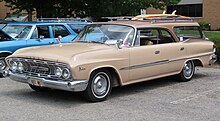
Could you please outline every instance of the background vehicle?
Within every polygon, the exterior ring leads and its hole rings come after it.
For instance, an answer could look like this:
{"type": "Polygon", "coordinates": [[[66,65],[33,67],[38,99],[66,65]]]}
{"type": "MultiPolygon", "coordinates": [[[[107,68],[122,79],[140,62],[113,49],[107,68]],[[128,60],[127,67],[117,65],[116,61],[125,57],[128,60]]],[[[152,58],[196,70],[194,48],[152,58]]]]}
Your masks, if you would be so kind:
{"type": "MultiPolygon", "coordinates": [[[[74,26],[78,27],[78,24],[74,22],[68,23],[68,24],[63,22],[57,23],[59,22],[8,22],[2,29],[0,43],[0,60],[2,64],[5,61],[3,60],[6,56],[10,55],[18,49],[26,47],[47,45],[56,44],[60,43],[57,40],[60,35],[62,39],[61,43],[65,43],[73,41],[76,36],[78,35],[77,31],[75,31],[72,29],[74,26]],[[7,38],[6,40],[3,36],[4,36],[8,37],[7,38]]],[[[85,26],[87,24],[86,22],[82,23],[84,24],[80,23],[81,27],[85,26]]]]}

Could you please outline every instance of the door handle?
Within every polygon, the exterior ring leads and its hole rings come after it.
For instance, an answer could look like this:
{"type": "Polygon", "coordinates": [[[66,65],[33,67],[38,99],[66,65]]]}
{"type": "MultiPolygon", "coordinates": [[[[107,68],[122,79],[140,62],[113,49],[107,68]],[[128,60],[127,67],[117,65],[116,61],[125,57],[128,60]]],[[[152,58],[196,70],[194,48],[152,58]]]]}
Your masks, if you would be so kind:
{"type": "Polygon", "coordinates": [[[154,54],[159,54],[161,52],[158,50],[154,52],[156,53],[154,54]]]}
{"type": "Polygon", "coordinates": [[[49,42],[49,44],[54,44],[54,42],[49,42]]]}
{"type": "Polygon", "coordinates": [[[186,48],[182,47],[181,46],[180,51],[182,51],[186,48]]]}

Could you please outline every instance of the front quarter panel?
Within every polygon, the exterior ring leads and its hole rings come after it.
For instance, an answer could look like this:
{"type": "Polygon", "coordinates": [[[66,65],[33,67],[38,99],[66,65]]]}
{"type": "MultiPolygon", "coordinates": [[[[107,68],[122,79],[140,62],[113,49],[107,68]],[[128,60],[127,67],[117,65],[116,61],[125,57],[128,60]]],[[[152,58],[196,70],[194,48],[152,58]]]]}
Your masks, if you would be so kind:
{"type": "Polygon", "coordinates": [[[129,71],[127,70],[120,70],[120,68],[125,67],[127,67],[129,64],[129,53],[128,48],[120,49],[118,49],[114,48],[114,49],[98,51],[85,53],[77,55],[76,56],[72,58],[71,62],[70,66],[71,64],[73,78],[76,80],[86,79],[88,80],[92,72],[95,70],[103,68],[112,68],[115,70],[119,77],[121,81],[120,83],[124,83],[122,82],[128,80],[129,75],[129,71]]]}

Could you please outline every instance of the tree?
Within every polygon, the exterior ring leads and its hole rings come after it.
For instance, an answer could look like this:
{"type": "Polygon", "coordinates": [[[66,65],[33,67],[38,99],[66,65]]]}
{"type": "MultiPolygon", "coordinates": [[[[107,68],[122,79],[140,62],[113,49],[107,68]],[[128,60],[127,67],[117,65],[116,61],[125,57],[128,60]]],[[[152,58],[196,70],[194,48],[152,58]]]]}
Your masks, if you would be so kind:
{"type": "Polygon", "coordinates": [[[24,10],[28,12],[30,14],[34,11],[38,12],[37,13],[37,17],[68,17],[73,17],[77,16],[80,17],[84,17],[89,16],[93,18],[98,18],[104,16],[118,16],[135,15],[139,14],[140,10],[140,9],[144,9],[150,7],[152,7],[160,9],[164,8],[164,6],[177,3],[181,0],[0,0],[0,2],[2,1],[6,1],[8,8],[9,6],[12,10],[16,10],[16,12],[20,12],[24,10]]]}

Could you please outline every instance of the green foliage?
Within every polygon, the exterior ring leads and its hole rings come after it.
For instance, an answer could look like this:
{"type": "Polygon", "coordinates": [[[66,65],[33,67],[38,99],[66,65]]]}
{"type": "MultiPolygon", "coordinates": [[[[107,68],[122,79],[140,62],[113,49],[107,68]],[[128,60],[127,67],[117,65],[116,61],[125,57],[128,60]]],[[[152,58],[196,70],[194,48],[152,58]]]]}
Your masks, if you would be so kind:
{"type": "Polygon", "coordinates": [[[209,30],[210,29],[210,25],[212,25],[208,22],[199,22],[199,24],[203,30],[209,30]]]}
{"type": "Polygon", "coordinates": [[[207,38],[208,38],[216,44],[217,48],[217,55],[219,59],[220,57],[220,32],[216,31],[205,31],[204,33],[207,38]]]}
{"type": "Polygon", "coordinates": [[[199,22],[199,25],[205,27],[209,27],[210,23],[208,22],[199,22]]]}
{"type": "Polygon", "coordinates": [[[160,9],[164,8],[164,6],[171,4],[175,4],[179,2],[181,0],[0,0],[1,1],[5,1],[11,9],[15,9],[19,11],[25,10],[29,12],[31,12],[35,10],[37,11],[37,17],[75,17],[75,15],[81,17],[89,16],[94,18],[98,18],[104,16],[119,16],[134,15],[138,15],[140,11],[140,9],[144,9],[148,7],[154,7],[160,9]]]}
{"type": "Polygon", "coordinates": [[[220,23],[217,27],[217,30],[220,31],[220,23]]]}

